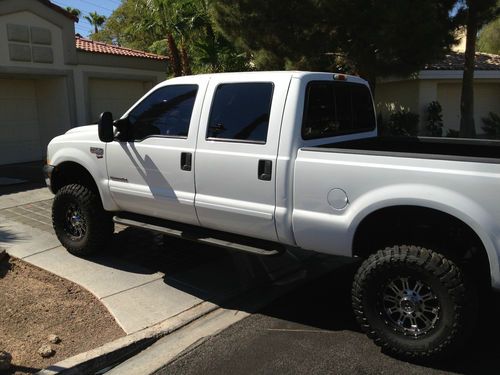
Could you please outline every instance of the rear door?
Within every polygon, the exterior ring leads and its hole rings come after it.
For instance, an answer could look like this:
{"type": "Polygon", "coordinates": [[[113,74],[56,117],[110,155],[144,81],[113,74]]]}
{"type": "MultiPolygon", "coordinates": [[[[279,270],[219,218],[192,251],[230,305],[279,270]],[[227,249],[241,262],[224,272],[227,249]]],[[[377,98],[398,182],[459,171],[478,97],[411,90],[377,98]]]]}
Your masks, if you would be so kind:
{"type": "Polygon", "coordinates": [[[278,145],[283,110],[290,81],[290,75],[266,75],[252,74],[246,76],[243,83],[240,75],[230,75],[214,76],[210,81],[202,112],[195,159],[196,193],[195,207],[201,225],[216,229],[269,240],[277,240],[274,217],[276,198],[276,189],[275,176],[278,145]]]}

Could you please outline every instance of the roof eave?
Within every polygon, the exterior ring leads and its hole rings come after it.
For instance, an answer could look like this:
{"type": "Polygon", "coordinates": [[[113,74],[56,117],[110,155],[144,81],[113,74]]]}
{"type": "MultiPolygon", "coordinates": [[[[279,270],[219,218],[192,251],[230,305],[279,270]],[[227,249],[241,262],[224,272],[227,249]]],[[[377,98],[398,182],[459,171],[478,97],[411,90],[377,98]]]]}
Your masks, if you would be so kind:
{"type": "MultiPolygon", "coordinates": [[[[418,74],[418,79],[422,80],[443,79],[463,79],[463,70],[433,70],[429,69],[427,70],[421,70],[418,74]]],[[[474,79],[500,79],[500,69],[498,70],[474,70],[474,79]]]]}
{"type": "Polygon", "coordinates": [[[55,4],[48,0],[38,0],[38,1],[57,12],[76,22],[77,22],[78,18],[71,13],[69,12],[65,9],[55,4]]]}

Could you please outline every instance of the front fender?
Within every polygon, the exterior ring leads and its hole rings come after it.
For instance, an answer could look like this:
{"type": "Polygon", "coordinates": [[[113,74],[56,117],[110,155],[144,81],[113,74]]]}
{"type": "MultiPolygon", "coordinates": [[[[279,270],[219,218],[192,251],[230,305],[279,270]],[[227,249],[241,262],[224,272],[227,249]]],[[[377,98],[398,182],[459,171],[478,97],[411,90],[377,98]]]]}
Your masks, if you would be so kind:
{"type": "Polygon", "coordinates": [[[104,209],[108,211],[115,211],[119,209],[112,197],[109,190],[109,184],[105,161],[105,145],[92,145],[88,144],[83,147],[80,143],[79,147],[73,147],[70,145],[66,145],[59,148],[50,156],[50,164],[57,167],[59,165],[65,162],[73,162],[82,166],[87,170],[94,180],[98,189],[104,209]],[[91,153],[90,147],[103,148],[104,157],[99,158],[95,153],[91,153]]]}

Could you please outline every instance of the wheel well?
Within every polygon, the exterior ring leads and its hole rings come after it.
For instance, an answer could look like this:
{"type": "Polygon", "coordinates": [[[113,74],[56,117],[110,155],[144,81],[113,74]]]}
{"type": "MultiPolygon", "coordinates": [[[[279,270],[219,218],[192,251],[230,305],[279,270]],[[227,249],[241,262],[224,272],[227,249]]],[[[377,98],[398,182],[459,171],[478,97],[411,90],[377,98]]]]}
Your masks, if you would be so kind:
{"type": "Polygon", "coordinates": [[[97,186],[92,176],[86,168],[77,163],[73,162],[64,162],[57,166],[52,174],[51,181],[51,187],[54,194],[61,188],[67,185],[76,183],[87,187],[95,193],[99,194],[97,186]]]}
{"type": "Polygon", "coordinates": [[[374,212],[363,219],[356,231],[353,243],[353,255],[365,258],[375,252],[388,246],[399,245],[415,245],[425,247],[441,253],[454,261],[473,269],[481,275],[487,275],[490,281],[490,273],[487,253],[482,242],[474,230],[465,223],[452,215],[434,209],[412,206],[397,206],[382,209],[374,212]]]}

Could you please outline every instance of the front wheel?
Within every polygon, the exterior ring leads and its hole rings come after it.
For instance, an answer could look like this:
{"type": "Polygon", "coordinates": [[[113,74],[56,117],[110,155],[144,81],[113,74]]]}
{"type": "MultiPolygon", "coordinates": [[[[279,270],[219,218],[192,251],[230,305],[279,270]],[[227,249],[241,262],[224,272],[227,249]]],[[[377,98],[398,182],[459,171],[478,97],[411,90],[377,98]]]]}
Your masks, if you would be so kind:
{"type": "Polygon", "coordinates": [[[410,359],[431,359],[448,354],[463,342],[468,331],[464,328],[470,319],[469,311],[473,311],[473,301],[467,299],[463,276],[457,265],[439,253],[415,246],[394,246],[373,254],[362,264],[355,277],[352,292],[352,300],[354,312],[360,325],[375,343],[394,355],[410,359]]]}
{"type": "Polygon", "coordinates": [[[63,187],[58,191],[54,199],[52,210],[52,219],[55,232],[59,240],[62,244],[70,253],[80,256],[89,255],[96,252],[104,247],[108,242],[114,230],[114,226],[111,215],[103,209],[99,196],[95,192],[84,186],[76,184],[71,184],[63,187]]]}

